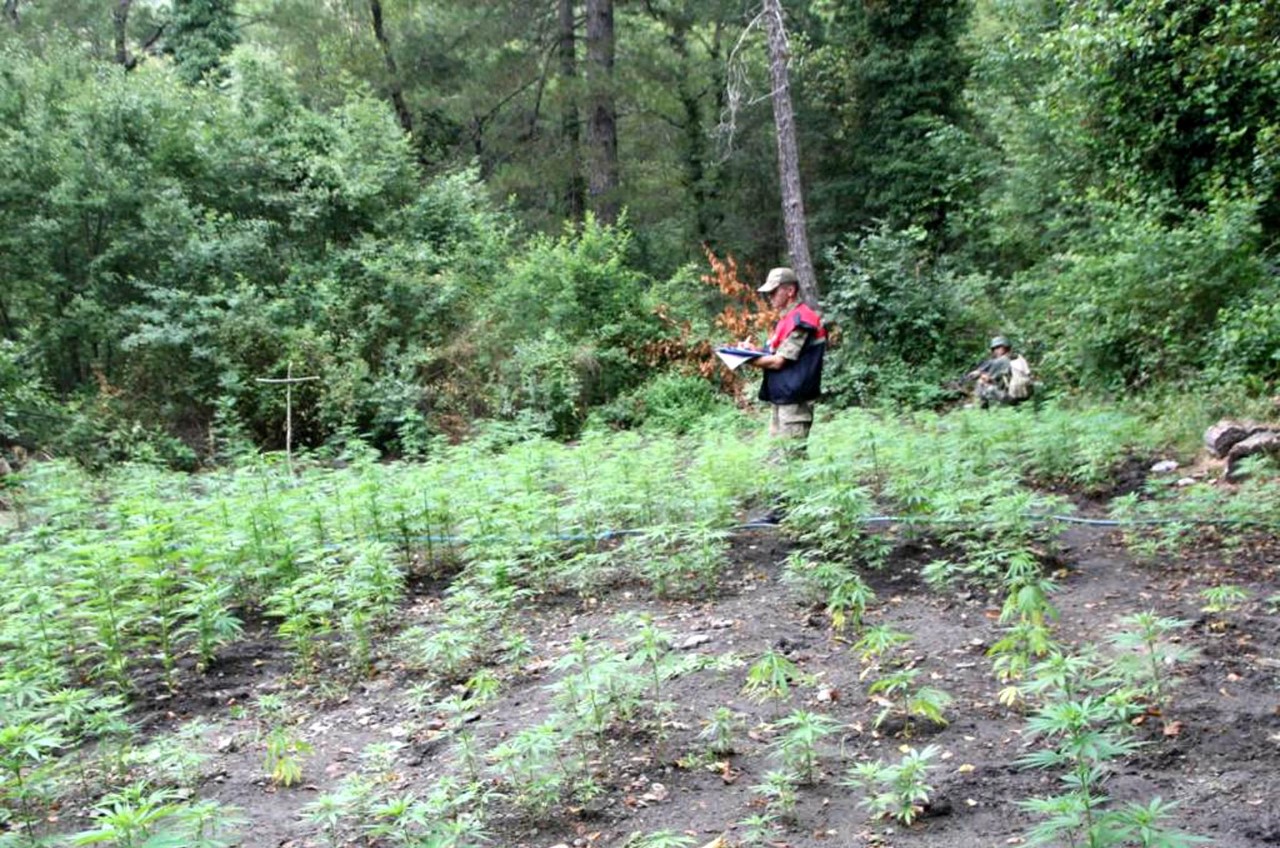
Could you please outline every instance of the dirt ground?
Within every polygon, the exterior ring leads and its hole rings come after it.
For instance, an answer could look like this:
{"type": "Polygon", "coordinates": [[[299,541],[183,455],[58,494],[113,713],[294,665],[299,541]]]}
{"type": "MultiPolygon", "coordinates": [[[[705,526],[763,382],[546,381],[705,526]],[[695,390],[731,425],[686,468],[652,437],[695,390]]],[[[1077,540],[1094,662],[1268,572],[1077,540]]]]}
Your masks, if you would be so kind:
{"type": "MultiPolygon", "coordinates": [[[[589,632],[620,647],[628,635],[616,617],[620,611],[648,612],[682,650],[716,656],[732,651],[749,663],[770,647],[784,652],[817,682],[795,690],[785,712],[803,705],[841,722],[843,733],[823,749],[823,779],[802,789],[796,822],[779,832],[772,846],[898,846],[902,848],[1018,845],[1034,820],[1015,800],[1057,792],[1057,775],[1018,767],[1014,761],[1038,745],[1026,737],[1026,717],[998,703],[987,649],[999,636],[999,597],[971,588],[938,594],[920,582],[920,567],[934,556],[928,549],[899,549],[887,569],[865,575],[879,597],[869,620],[913,633],[914,663],[954,698],[946,728],[918,730],[910,745],[940,745],[929,812],[910,827],[869,819],[858,790],[839,783],[851,764],[864,759],[897,759],[904,740],[872,728],[876,712],[847,643],[833,639],[821,614],[797,602],[778,578],[790,544],[774,529],[738,534],[732,545],[732,566],[717,597],[697,602],[654,601],[642,590],[619,590],[598,600],[554,596],[522,608],[520,626],[535,644],[535,654],[472,725],[490,745],[549,713],[550,662],[565,654],[574,635],[589,632]]],[[[1073,525],[1060,537],[1057,635],[1063,642],[1101,641],[1129,613],[1148,609],[1193,621],[1182,642],[1200,652],[1186,667],[1166,721],[1179,723],[1180,733],[1166,736],[1157,719],[1135,729],[1145,746],[1117,769],[1106,789],[1115,800],[1176,800],[1178,826],[1224,848],[1280,844],[1280,621],[1262,600],[1279,592],[1280,545],[1266,538],[1227,555],[1211,546],[1180,560],[1138,565],[1110,529],[1073,525]],[[1226,616],[1207,617],[1197,592],[1221,581],[1247,588],[1253,600],[1226,616]]],[[[406,692],[417,681],[388,659],[377,676],[339,694],[291,681],[289,658],[265,626],[258,623],[199,688],[155,704],[145,724],[159,734],[198,716],[211,724],[203,744],[211,755],[199,795],[239,806],[248,820],[242,845],[260,848],[325,844],[299,810],[356,768],[358,753],[371,742],[404,742],[395,766],[395,783],[407,791],[425,791],[453,766],[452,743],[409,714],[406,692]],[[293,695],[307,708],[299,735],[314,745],[300,785],[275,789],[266,778],[256,722],[235,709],[273,691],[293,695]]],[[[633,833],[669,829],[690,835],[700,847],[722,834],[733,845],[742,820],[762,810],[752,788],[777,762],[768,749],[775,710],[742,697],[746,664],[734,670],[697,672],[672,683],[676,705],[663,760],[655,760],[653,740],[635,728],[617,727],[610,757],[597,765],[607,793],[591,805],[533,822],[513,815],[490,821],[492,844],[505,847],[622,846],[633,833]],[[737,753],[709,767],[682,767],[674,761],[696,748],[701,721],[722,705],[748,716],[737,753]]],[[[431,621],[444,583],[424,583],[405,615],[411,621],[431,621]]]]}

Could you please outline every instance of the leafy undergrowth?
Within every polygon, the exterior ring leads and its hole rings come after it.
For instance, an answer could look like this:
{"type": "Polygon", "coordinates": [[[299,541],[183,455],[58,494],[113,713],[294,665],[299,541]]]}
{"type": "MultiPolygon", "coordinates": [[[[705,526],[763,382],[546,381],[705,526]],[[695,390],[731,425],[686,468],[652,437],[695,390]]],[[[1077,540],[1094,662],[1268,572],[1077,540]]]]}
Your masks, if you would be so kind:
{"type": "Polygon", "coordinates": [[[1280,742],[1274,474],[1259,464],[1244,487],[1154,484],[1113,507],[1124,527],[1075,524],[1069,493],[1105,493],[1130,456],[1161,452],[1152,427],[1115,411],[1045,409],[895,418],[852,412],[821,423],[804,459],[770,462],[764,440],[716,430],[682,439],[598,434],[576,444],[462,445],[414,466],[352,456],[343,469],[304,463],[293,473],[268,457],[223,473],[184,478],[136,466],[94,479],[53,463],[33,467],[9,497],[15,522],[1,559],[0,844],[235,845],[719,845],[1187,845],[1197,832],[1226,847],[1280,839],[1280,820],[1264,800],[1280,789],[1274,754],[1280,742]],[[781,499],[786,519],[777,531],[741,522],[781,499]]]}

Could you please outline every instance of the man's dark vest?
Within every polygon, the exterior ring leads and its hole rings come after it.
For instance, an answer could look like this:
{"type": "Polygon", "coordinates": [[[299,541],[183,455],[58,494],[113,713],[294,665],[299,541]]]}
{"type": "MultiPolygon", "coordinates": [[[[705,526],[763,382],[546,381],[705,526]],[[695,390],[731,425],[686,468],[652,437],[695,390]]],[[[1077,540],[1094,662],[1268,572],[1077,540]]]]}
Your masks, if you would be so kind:
{"type": "Polygon", "coordinates": [[[774,354],[792,331],[798,328],[808,330],[806,341],[798,359],[787,363],[779,370],[765,370],[759,398],[772,404],[795,404],[817,399],[821,393],[821,378],[827,335],[819,315],[802,302],[788,312],[777,324],[769,340],[768,351],[774,354]]]}

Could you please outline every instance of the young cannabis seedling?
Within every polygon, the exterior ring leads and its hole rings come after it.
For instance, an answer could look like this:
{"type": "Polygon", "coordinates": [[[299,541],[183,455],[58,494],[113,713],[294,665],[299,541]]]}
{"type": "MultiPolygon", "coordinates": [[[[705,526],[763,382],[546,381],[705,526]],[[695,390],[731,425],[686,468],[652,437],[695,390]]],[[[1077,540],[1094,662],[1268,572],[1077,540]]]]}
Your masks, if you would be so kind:
{"type": "Polygon", "coordinates": [[[40,769],[65,742],[57,732],[43,724],[26,722],[0,726],[0,772],[4,779],[2,798],[17,801],[18,811],[17,819],[29,839],[35,839],[34,824],[40,818],[31,808],[32,801],[38,796],[40,769]]]}
{"type": "Polygon", "coordinates": [[[743,693],[752,699],[761,702],[774,701],[775,715],[781,702],[789,697],[792,683],[802,680],[804,676],[796,665],[784,655],[770,649],[754,664],[749,668],[746,682],[743,688],[743,693]]]}
{"type": "Polygon", "coordinates": [[[648,835],[636,834],[625,842],[623,848],[686,848],[695,844],[695,838],[668,830],[661,830],[648,835]]]}
{"type": "Polygon", "coordinates": [[[927,782],[932,760],[940,754],[938,746],[930,745],[921,750],[909,747],[897,764],[887,764],[881,761],[860,763],[854,766],[844,783],[862,788],[868,793],[861,803],[870,810],[874,818],[891,817],[904,824],[910,825],[927,805],[933,789],[927,782]]]}
{"type": "Polygon", "coordinates": [[[1022,682],[1030,666],[1037,660],[1055,648],[1049,627],[1028,621],[1021,621],[1005,629],[1005,635],[988,649],[987,655],[993,658],[993,667],[997,680],[1004,684],[997,696],[1000,703],[1011,707],[1022,701],[1027,693],[1022,682]]]}
{"type": "Polygon", "coordinates": [[[295,736],[285,728],[279,727],[270,732],[267,737],[264,767],[273,783],[279,786],[289,787],[301,781],[303,773],[303,760],[313,752],[313,746],[295,736]]]}
{"type": "Polygon", "coordinates": [[[851,626],[855,632],[861,632],[863,625],[863,620],[868,607],[876,598],[874,591],[857,575],[853,574],[833,588],[828,596],[826,611],[831,621],[832,629],[838,634],[843,634],[846,629],[851,626]]]}
{"type": "Polygon", "coordinates": [[[853,575],[846,564],[822,556],[818,552],[795,551],[788,555],[783,567],[782,581],[795,589],[801,600],[807,604],[817,604],[826,600],[833,591],[853,575]]]}
{"type": "Polygon", "coordinates": [[[839,731],[841,724],[827,716],[803,710],[797,710],[777,721],[775,726],[785,732],[773,744],[790,776],[800,785],[814,784],[819,775],[819,742],[839,731]]]}
{"type": "Polygon", "coordinates": [[[879,625],[865,629],[862,637],[853,646],[853,650],[864,664],[873,662],[894,648],[910,642],[911,638],[909,634],[895,630],[887,625],[879,625]]]}
{"type": "Polygon", "coordinates": [[[778,816],[770,813],[760,813],[739,821],[740,835],[740,844],[744,846],[752,846],[761,845],[772,840],[779,828],[778,816]]]}
{"type": "Polygon", "coordinates": [[[751,787],[752,791],[765,799],[766,813],[772,818],[794,823],[798,798],[795,783],[789,772],[774,770],[766,773],[760,783],[751,787]]]}
{"type": "Polygon", "coordinates": [[[708,752],[716,756],[725,756],[735,753],[735,739],[744,727],[743,716],[728,707],[720,706],[713,711],[710,717],[703,722],[704,726],[698,735],[698,739],[706,744],[708,752]]]}
{"type": "Polygon", "coordinates": [[[1050,844],[1059,842],[1096,848],[1119,844],[1110,837],[1116,823],[1114,813],[1104,809],[1108,799],[1102,788],[1113,761],[1136,751],[1140,743],[1125,737],[1127,712],[1119,711],[1104,698],[1086,696],[1078,700],[1065,700],[1049,703],[1028,721],[1032,734],[1052,740],[1055,746],[1022,757],[1020,763],[1028,767],[1065,769],[1060,778],[1067,788],[1058,795],[1019,802],[1022,807],[1047,818],[1027,834],[1032,844],[1050,844]]]}
{"type": "Polygon", "coordinates": [[[1173,667],[1194,657],[1196,652],[1192,649],[1177,647],[1168,641],[1171,635],[1190,626],[1190,621],[1158,616],[1151,610],[1130,616],[1121,621],[1128,629],[1111,636],[1112,643],[1134,653],[1117,658],[1116,669],[1130,684],[1136,686],[1149,700],[1155,711],[1162,716],[1166,713],[1167,703],[1174,680],[1170,675],[1173,667]]]}
{"type": "Polygon", "coordinates": [[[940,726],[948,724],[943,711],[952,701],[952,697],[943,690],[926,686],[916,686],[915,681],[922,671],[917,668],[902,668],[891,672],[872,683],[868,690],[868,695],[883,707],[874,720],[874,726],[878,728],[891,716],[901,717],[903,723],[902,736],[910,738],[912,729],[911,719],[917,716],[940,726]]]}
{"type": "Polygon", "coordinates": [[[170,845],[188,848],[221,848],[234,843],[230,835],[243,821],[234,810],[211,801],[190,805],[179,803],[175,792],[163,789],[152,790],[144,784],[135,784],[106,797],[93,809],[95,828],[71,836],[71,845],[105,844],[127,848],[170,845]]]}
{"type": "Polygon", "coordinates": [[[1239,587],[1225,584],[1204,589],[1199,593],[1206,603],[1200,609],[1210,614],[1222,616],[1235,611],[1250,597],[1249,592],[1239,587]]]}

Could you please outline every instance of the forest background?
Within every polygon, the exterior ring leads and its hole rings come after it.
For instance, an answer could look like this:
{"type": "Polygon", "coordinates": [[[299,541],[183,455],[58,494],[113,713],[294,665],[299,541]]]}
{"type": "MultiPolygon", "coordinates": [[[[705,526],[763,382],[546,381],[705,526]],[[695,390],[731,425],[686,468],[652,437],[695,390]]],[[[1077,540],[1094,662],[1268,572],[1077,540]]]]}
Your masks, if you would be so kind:
{"type": "MultiPolygon", "coordinates": [[[[318,376],[292,389],[296,443],[334,448],[359,439],[394,455],[417,455],[488,420],[491,433],[573,435],[585,426],[683,425],[725,401],[708,350],[758,319],[749,293],[770,266],[786,262],[765,35],[753,2],[720,0],[4,0],[0,48],[0,448],[46,448],[93,465],[143,457],[186,468],[256,446],[281,447],[286,391],[259,378],[318,376]]],[[[936,406],[999,330],[1032,358],[1047,394],[1197,399],[1201,407],[1228,409],[1275,392],[1280,370],[1280,6],[1258,0],[794,0],[786,3],[791,83],[823,311],[840,333],[826,372],[832,402],[936,406]]]]}

